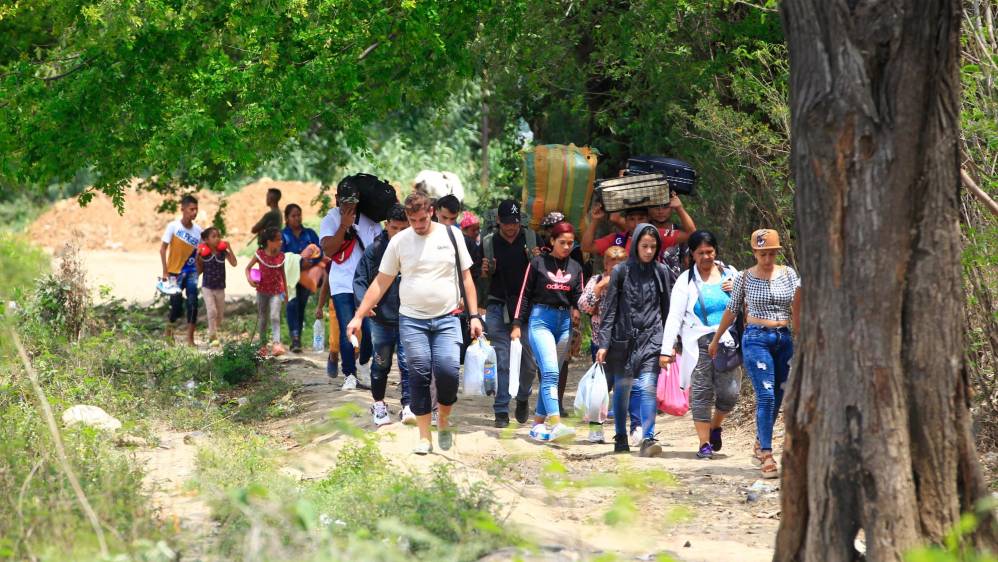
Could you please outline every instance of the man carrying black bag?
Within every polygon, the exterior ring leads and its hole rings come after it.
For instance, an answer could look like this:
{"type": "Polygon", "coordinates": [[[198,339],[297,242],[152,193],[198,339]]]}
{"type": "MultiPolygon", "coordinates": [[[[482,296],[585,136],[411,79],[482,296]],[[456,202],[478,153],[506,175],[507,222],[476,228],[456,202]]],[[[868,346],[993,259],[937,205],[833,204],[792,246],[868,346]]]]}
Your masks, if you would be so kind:
{"type": "MultiPolygon", "coordinates": [[[[488,286],[482,291],[486,296],[486,327],[497,357],[497,392],[494,404],[495,428],[506,428],[509,424],[509,405],[511,398],[508,389],[510,369],[510,333],[520,290],[531,258],[539,253],[537,234],[521,225],[520,205],[512,200],[504,200],[498,207],[498,227],[483,238],[482,247],[485,258],[482,263],[482,276],[488,286]]],[[[523,330],[519,390],[517,394],[515,416],[519,423],[526,423],[528,415],[528,400],[537,371],[527,340],[527,330],[523,330]]]]}

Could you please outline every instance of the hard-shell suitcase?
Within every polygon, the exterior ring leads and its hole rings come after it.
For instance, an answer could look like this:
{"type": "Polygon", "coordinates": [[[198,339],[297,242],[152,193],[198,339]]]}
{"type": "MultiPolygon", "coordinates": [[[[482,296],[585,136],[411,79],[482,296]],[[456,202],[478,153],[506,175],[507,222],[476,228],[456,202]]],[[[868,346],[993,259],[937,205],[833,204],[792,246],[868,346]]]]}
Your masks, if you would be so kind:
{"type": "Polygon", "coordinates": [[[633,208],[650,207],[670,204],[670,184],[665,175],[656,173],[637,175],[601,180],[598,186],[604,209],[609,212],[615,212],[633,208]]]}
{"type": "Polygon", "coordinates": [[[694,193],[697,173],[689,164],[681,160],[658,156],[635,156],[628,160],[625,176],[653,173],[660,173],[665,175],[669,182],[671,190],[678,194],[689,195],[694,193]]]}

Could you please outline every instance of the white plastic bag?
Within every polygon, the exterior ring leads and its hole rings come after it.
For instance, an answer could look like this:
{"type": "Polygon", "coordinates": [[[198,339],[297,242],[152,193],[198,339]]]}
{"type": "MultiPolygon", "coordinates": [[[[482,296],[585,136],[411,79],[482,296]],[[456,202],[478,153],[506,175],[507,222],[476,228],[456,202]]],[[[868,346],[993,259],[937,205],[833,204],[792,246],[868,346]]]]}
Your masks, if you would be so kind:
{"type": "Polygon", "coordinates": [[[589,388],[589,397],[587,415],[587,421],[602,423],[606,421],[609,407],[609,391],[603,366],[596,363],[595,376],[589,388]]]}
{"type": "Polygon", "coordinates": [[[484,395],[485,391],[484,386],[484,376],[485,360],[488,353],[488,350],[480,338],[472,341],[467,350],[465,358],[464,373],[464,394],[469,396],[476,395],[484,395]]]}
{"type": "Polygon", "coordinates": [[[508,386],[509,396],[515,398],[518,393],[519,387],[520,370],[523,348],[520,339],[514,339],[510,341],[509,362],[509,377],[508,386]]]}
{"type": "Polygon", "coordinates": [[[581,417],[583,422],[595,422],[602,423],[606,419],[609,403],[608,389],[602,364],[594,363],[580,380],[574,404],[577,414],[581,417]]]}

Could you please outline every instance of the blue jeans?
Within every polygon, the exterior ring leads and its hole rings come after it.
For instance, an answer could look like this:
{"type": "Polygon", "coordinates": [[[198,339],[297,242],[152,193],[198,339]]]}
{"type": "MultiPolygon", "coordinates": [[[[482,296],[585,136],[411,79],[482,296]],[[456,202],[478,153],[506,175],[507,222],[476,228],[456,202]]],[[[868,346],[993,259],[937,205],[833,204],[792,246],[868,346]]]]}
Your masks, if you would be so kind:
{"type": "Polygon", "coordinates": [[[430,414],[432,409],[432,401],[430,389],[431,379],[435,380],[438,403],[447,406],[456,404],[459,381],[459,363],[460,349],[463,344],[460,322],[457,316],[447,315],[431,319],[417,319],[401,315],[399,325],[399,337],[405,346],[405,354],[409,372],[409,384],[411,396],[410,409],[416,416],[430,414]]]}
{"type": "Polygon", "coordinates": [[[169,322],[172,324],[182,316],[186,316],[187,324],[195,324],[197,320],[199,291],[198,290],[198,276],[196,272],[180,273],[176,279],[178,285],[183,292],[179,292],[170,296],[170,301],[169,322]],[[182,295],[186,293],[186,299],[182,295]]]}
{"type": "Polygon", "coordinates": [[[294,297],[289,300],[286,306],[286,312],[289,334],[293,337],[300,337],[303,329],[306,306],[311,292],[300,284],[295,287],[294,297]]]}
{"type": "Polygon", "coordinates": [[[632,423],[632,428],[635,427],[634,421],[635,413],[639,416],[638,421],[642,429],[642,435],[644,439],[654,439],[655,420],[657,413],[656,388],[658,373],[654,372],[646,372],[639,376],[635,385],[635,378],[624,375],[615,376],[613,399],[616,415],[614,419],[615,430],[617,435],[627,435],[627,428],[626,419],[621,413],[629,410],[632,423]]]}
{"type": "MultiPolygon", "coordinates": [[[[332,296],[340,334],[340,351],[343,376],[356,375],[356,362],[354,349],[347,335],[347,326],[357,312],[353,293],[340,293],[332,296]]],[[[360,364],[364,365],[370,360],[373,350],[370,327],[371,321],[365,318],[362,324],[362,338],[360,342],[360,364]]]]}
{"type": "Polygon", "coordinates": [[[768,451],[772,449],[772,437],[773,429],[783,397],[785,384],[789,376],[790,364],[793,354],[793,340],[788,328],[769,328],[748,324],[742,339],[742,346],[744,367],[753,385],[756,396],[756,413],[757,435],[761,449],[768,451]]]}
{"type": "MultiPolygon", "coordinates": [[[[510,352],[510,325],[505,323],[504,312],[505,304],[489,304],[487,308],[486,320],[488,337],[496,352],[497,358],[497,390],[494,405],[494,413],[508,413],[511,399],[508,387],[509,382],[510,352]]],[[[536,368],[529,342],[529,330],[521,330],[521,343],[523,347],[520,366],[520,388],[527,387],[529,396],[529,388],[534,380],[536,368]]]]}
{"type": "Polygon", "coordinates": [[[571,317],[569,309],[560,309],[544,305],[538,304],[533,306],[528,325],[529,343],[540,374],[540,396],[537,401],[536,416],[560,415],[558,396],[558,387],[561,359],[567,356],[571,335],[571,317]]]}
{"type": "Polygon", "coordinates": [[[381,401],[385,398],[388,377],[392,364],[392,355],[397,353],[401,385],[401,405],[404,407],[410,403],[410,397],[408,375],[408,368],[404,349],[399,336],[399,330],[397,326],[388,326],[372,321],[371,328],[373,353],[371,371],[371,386],[372,396],[375,401],[381,401]]]}

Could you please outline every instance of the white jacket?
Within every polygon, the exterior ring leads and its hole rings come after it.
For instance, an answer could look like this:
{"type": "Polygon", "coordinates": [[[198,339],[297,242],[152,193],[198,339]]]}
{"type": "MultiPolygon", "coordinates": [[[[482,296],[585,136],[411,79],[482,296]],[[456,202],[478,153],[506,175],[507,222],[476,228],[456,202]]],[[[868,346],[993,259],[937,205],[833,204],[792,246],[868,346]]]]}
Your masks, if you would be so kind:
{"type": "MultiPolygon", "coordinates": [[[[684,353],[680,362],[681,388],[686,389],[689,385],[691,377],[699,358],[698,338],[717,331],[718,325],[707,326],[693,310],[699,299],[699,292],[696,282],[690,280],[690,270],[684,270],[674,283],[671,295],[669,313],[664,328],[661,354],[666,355],[673,355],[676,338],[680,338],[684,353]]],[[[721,339],[727,343],[733,343],[730,333],[726,332],[721,339]]],[[[702,283],[702,278],[694,265],[691,269],[697,280],[702,283]]],[[[731,266],[727,266],[726,272],[737,275],[737,270],[731,266]]]]}

